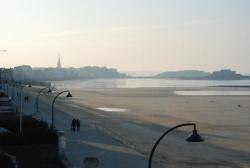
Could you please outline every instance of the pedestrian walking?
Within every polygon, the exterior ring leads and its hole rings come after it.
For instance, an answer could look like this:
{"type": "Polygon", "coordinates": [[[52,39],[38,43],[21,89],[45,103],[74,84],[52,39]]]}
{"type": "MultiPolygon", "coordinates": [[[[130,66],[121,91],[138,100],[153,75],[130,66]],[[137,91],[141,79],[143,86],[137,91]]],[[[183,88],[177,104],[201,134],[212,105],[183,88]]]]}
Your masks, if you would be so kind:
{"type": "Polygon", "coordinates": [[[74,118],[71,123],[71,130],[74,131],[76,130],[76,119],[74,118]]]}
{"type": "Polygon", "coordinates": [[[78,118],[76,121],[76,125],[77,131],[80,131],[80,120],[78,118]]]}

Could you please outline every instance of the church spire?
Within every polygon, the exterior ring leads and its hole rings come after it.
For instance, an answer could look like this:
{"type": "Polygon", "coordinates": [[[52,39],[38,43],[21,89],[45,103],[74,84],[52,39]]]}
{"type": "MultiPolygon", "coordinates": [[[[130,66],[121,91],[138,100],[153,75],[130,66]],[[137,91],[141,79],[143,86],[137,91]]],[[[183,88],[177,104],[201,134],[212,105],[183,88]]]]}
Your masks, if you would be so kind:
{"type": "Polygon", "coordinates": [[[60,54],[58,57],[57,68],[62,68],[60,57],[60,54]]]}

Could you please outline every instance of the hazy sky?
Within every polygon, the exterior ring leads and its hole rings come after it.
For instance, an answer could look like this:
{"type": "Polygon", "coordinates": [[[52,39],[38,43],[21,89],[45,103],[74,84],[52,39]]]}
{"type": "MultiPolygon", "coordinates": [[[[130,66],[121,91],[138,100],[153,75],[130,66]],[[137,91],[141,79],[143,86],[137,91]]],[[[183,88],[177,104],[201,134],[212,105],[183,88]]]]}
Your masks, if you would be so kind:
{"type": "Polygon", "coordinates": [[[11,67],[24,64],[29,64],[36,67],[55,66],[57,61],[58,52],[61,56],[63,66],[68,67],[73,66],[77,67],[89,65],[105,66],[117,68],[123,71],[127,70],[138,71],[155,71],[197,69],[211,71],[223,68],[231,68],[243,73],[250,73],[250,0],[0,0],[0,49],[8,49],[7,53],[1,52],[0,66],[11,67]]]}

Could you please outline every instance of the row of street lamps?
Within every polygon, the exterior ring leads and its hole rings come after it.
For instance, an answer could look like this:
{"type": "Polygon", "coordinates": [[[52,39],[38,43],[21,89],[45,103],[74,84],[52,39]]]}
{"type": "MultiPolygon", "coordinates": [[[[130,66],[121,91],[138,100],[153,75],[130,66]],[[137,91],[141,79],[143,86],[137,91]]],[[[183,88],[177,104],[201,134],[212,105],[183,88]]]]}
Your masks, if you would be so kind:
{"type": "MultiPolygon", "coordinates": [[[[193,126],[193,131],[191,135],[185,140],[188,142],[203,142],[204,140],[198,133],[196,128],[196,124],[194,123],[185,123],[173,127],[169,129],[161,135],[159,139],[155,142],[150,154],[148,162],[148,168],[150,168],[152,167],[152,163],[153,157],[157,147],[163,138],[168,134],[178,128],[183,127],[189,126],[193,126]]],[[[51,129],[53,130],[55,129],[54,122],[54,105],[56,101],[59,96],[65,93],[67,93],[66,97],[72,97],[72,96],[69,90],[65,90],[58,93],[53,99],[51,107],[51,129]]],[[[19,98],[20,106],[20,133],[22,133],[22,114],[23,110],[22,103],[22,93],[25,86],[20,83],[19,82],[19,86],[21,86],[20,95],[18,91],[17,93],[17,97],[21,97],[19,98]]],[[[48,90],[47,93],[52,93],[52,91],[50,87],[44,87],[38,91],[38,93],[36,96],[36,112],[37,114],[39,110],[38,109],[39,96],[46,90],[48,90]]],[[[14,102],[13,88],[14,86],[12,82],[12,98],[14,102]]],[[[31,83],[27,86],[31,87],[31,83]]],[[[5,90],[6,87],[2,89],[5,91],[5,90]]],[[[7,85],[7,90],[8,88],[8,83],[7,85]]],[[[5,93],[8,94],[8,91],[5,93]]]]}
{"type": "MultiPolygon", "coordinates": [[[[23,104],[23,89],[27,86],[17,82],[13,82],[10,84],[12,87],[11,100],[20,108],[19,113],[19,132],[21,135],[22,131],[22,122],[23,104]],[[16,92],[16,95],[18,99],[16,101],[14,94],[14,88],[15,86],[19,86],[20,87],[19,91],[16,92]]],[[[51,129],[53,130],[55,129],[54,122],[54,106],[57,99],[61,94],[66,93],[67,93],[66,97],[72,97],[72,95],[69,90],[67,90],[65,91],[59,92],[53,99],[51,107],[51,129]]],[[[39,108],[39,96],[46,90],[48,90],[47,93],[52,93],[52,91],[50,87],[45,87],[39,90],[37,95],[36,96],[36,102],[35,104],[36,114],[38,114],[39,108]]],[[[9,85],[7,82],[7,84],[3,89],[3,90],[7,95],[9,98],[9,85]]],[[[26,85],[29,87],[32,87],[32,85],[30,84],[26,85]]]]}

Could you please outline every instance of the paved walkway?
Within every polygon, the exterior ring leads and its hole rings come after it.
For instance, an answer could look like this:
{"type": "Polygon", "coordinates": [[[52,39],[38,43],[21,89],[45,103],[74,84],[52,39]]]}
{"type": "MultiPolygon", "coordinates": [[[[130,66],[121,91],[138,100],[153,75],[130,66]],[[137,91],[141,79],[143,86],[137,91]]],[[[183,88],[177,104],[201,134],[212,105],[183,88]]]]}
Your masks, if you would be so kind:
{"type": "MultiPolygon", "coordinates": [[[[55,113],[55,123],[58,130],[66,131],[67,141],[66,156],[73,165],[77,168],[83,168],[83,161],[85,157],[93,156],[98,158],[100,162],[99,168],[147,168],[147,159],[135,151],[128,148],[124,145],[114,140],[110,137],[98,131],[93,127],[88,124],[85,124],[86,119],[82,120],[80,117],[81,123],[81,132],[76,132],[70,131],[69,127],[73,117],[57,109],[55,113]]],[[[34,114],[35,110],[35,99],[34,95],[30,94],[30,102],[23,102],[23,111],[27,114],[34,114]]],[[[39,102],[39,109],[43,109],[39,116],[48,121],[46,122],[50,122],[51,114],[51,107],[47,104],[39,102]]],[[[156,167],[160,166],[153,166],[156,167]]]]}

